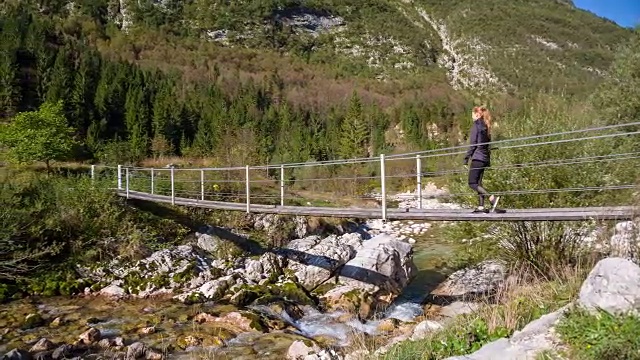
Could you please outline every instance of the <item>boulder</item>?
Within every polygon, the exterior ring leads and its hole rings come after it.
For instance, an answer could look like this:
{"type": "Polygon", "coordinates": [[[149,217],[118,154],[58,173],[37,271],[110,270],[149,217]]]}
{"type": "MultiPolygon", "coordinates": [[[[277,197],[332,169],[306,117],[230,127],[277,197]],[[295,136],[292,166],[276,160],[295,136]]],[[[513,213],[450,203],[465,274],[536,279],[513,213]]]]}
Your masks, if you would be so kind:
{"type": "Polygon", "coordinates": [[[487,260],[468,268],[457,271],[452,274],[432,292],[432,295],[441,296],[459,297],[463,299],[471,300],[479,296],[490,295],[494,293],[503,285],[507,277],[507,273],[506,266],[502,262],[491,260],[487,260]]]}
{"type": "Polygon", "coordinates": [[[264,279],[268,279],[282,274],[285,262],[284,257],[269,252],[264,254],[258,259],[246,259],[243,273],[244,277],[249,281],[257,283],[264,279]]]}
{"type": "Polygon", "coordinates": [[[101,334],[99,330],[95,328],[92,327],[80,335],[79,339],[85,344],[89,345],[99,341],[101,338],[101,334]]]}
{"type": "Polygon", "coordinates": [[[433,321],[427,320],[420,323],[415,327],[412,335],[410,339],[415,341],[416,340],[420,340],[425,338],[432,332],[442,329],[443,327],[442,325],[433,321]]]}
{"type": "Polygon", "coordinates": [[[118,299],[123,298],[127,296],[126,291],[121,287],[114,284],[112,284],[100,290],[99,295],[100,295],[111,298],[118,299]]]}
{"type": "Polygon", "coordinates": [[[2,358],[2,360],[30,360],[33,358],[32,357],[30,353],[24,350],[20,349],[14,349],[6,353],[2,358]]]}
{"type": "Polygon", "coordinates": [[[334,272],[344,265],[356,255],[356,251],[362,245],[362,238],[360,234],[354,233],[338,236],[332,235],[325,238],[317,236],[310,236],[305,238],[292,241],[288,245],[283,251],[284,256],[289,260],[288,268],[296,273],[294,274],[302,286],[310,290],[320,285],[333,276],[334,272]]]}
{"type": "Polygon", "coordinates": [[[320,351],[317,345],[313,344],[310,346],[306,345],[304,341],[297,340],[292,343],[287,352],[286,359],[289,360],[305,360],[310,355],[312,355],[320,351]]]}
{"type": "Polygon", "coordinates": [[[32,353],[36,353],[41,352],[52,350],[55,348],[55,344],[52,343],[52,342],[45,338],[41,338],[37,343],[33,345],[29,351],[32,353]]]}
{"type": "Polygon", "coordinates": [[[589,310],[601,309],[613,314],[640,310],[640,267],[631,261],[623,258],[615,257],[600,260],[592,270],[583,284],[580,290],[578,304],[589,310]]]}
{"type": "Polygon", "coordinates": [[[397,295],[410,282],[417,272],[417,268],[413,262],[413,251],[411,245],[386,234],[380,234],[369,240],[363,242],[355,257],[346,263],[339,273],[339,283],[353,286],[373,292],[380,290],[397,295]]]}
{"type": "Polygon", "coordinates": [[[212,253],[216,253],[221,245],[222,241],[216,234],[209,232],[202,233],[198,232],[196,233],[197,241],[197,246],[206,251],[212,253]]]}

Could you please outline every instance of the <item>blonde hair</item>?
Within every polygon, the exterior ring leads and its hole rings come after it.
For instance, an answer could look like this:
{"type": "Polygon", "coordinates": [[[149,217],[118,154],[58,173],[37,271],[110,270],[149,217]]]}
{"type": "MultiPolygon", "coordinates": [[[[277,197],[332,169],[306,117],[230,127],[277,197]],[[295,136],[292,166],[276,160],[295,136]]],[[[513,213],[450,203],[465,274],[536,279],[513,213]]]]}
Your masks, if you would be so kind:
{"type": "Polygon", "coordinates": [[[492,118],[491,114],[489,111],[485,106],[475,106],[473,110],[476,114],[480,114],[489,132],[491,131],[491,127],[492,123],[491,124],[492,118]]]}

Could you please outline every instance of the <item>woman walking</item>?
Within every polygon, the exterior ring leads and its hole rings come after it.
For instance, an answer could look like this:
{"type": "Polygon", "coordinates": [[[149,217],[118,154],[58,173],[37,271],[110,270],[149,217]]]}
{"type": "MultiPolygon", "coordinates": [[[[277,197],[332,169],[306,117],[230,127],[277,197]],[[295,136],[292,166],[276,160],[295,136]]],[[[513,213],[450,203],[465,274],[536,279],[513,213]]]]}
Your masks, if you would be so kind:
{"type": "Polygon", "coordinates": [[[473,211],[477,213],[481,212],[488,213],[491,211],[498,212],[504,212],[504,210],[497,209],[497,204],[500,198],[493,195],[490,195],[482,185],[482,180],[485,169],[489,167],[491,163],[491,151],[489,145],[491,138],[491,115],[487,108],[483,106],[481,107],[474,107],[472,114],[473,123],[470,136],[470,146],[465,156],[464,161],[465,168],[470,160],[471,164],[469,171],[468,183],[471,189],[478,193],[479,199],[479,206],[473,211]],[[488,197],[491,204],[491,209],[485,207],[485,198],[488,197]]]}

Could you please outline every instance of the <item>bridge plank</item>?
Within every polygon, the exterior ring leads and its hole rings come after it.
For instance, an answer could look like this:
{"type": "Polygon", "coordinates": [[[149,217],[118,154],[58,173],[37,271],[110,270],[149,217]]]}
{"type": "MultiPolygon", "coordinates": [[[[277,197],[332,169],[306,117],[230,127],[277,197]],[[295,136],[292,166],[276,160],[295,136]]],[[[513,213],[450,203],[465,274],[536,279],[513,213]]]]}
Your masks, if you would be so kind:
{"type": "MultiPolygon", "coordinates": [[[[505,214],[491,213],[487,214],[483,213],[476,214],[470,209],[408,209],[387,209],[387,220],[460,221],[577,221],[594,219],[601,220],[629,220],[640,214],[640,208],[629,206],[619,206],[617,207],[559,208],[545,209],[510,209],[505,214]]],[[[380,208],[338,208],[324,207],[280,206],[271,205],[251,204],[250,211],[256,213],[265,213],[291,215],[326,217],[359,218],[380,218],[382,214],[380,208]]],[[[246,204],[192,199],[176,197],[174,200],[176,205],[225,210],[246,211],[246,204]]],[[[129,198],[155,202],[172,203],[171,196],[153,195],[142,192],[129,191],[129,198]]],[[[117,195],[126,197],[127,193],[121,190],[117,190],[117,195]]]]}

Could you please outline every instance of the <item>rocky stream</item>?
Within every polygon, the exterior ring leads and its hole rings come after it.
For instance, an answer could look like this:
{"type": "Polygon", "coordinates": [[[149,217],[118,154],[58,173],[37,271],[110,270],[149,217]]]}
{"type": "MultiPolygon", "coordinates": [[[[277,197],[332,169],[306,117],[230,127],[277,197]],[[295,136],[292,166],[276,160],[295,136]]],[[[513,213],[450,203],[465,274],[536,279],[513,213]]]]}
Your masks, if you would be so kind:
{"type": "MultiPolygon", "coordinates": [[[[422,338],[459,314],[474,311],[476,304],[457,301],[441,307],[427,300],[434,295],[459,296],[490,291],[504,282],[508,275],[502,264],[491,260],[451,274],[442,265],[458,245],[442,238],[440,229],[448,223],[390,222],[372,221],[345,227],[332,234],[309,231],[305,218],[294,218],[295,240],[276,250],[267,250],[248,235],[231,229],[207,226],[196,233],[192,242],[158,251],[135,263],[114,260],[87,268],[78,266],[78,271],[95,285],[86,288],[83,294],[71,297],[31,297],[2,305],[0,315],[0,354],[6,354],[3,359],[57,359],[70,358],[95,359],[256,359],[361,359],[352,351],[355,343],[374,340],[381,354],[398,341],[422,338]]],[[[275,215],[254,216],[254,226],[267,233],[282,220],[275,215]]],[[[428,202],[429,207],[453,207],[457,205],[428,202]]]]}

